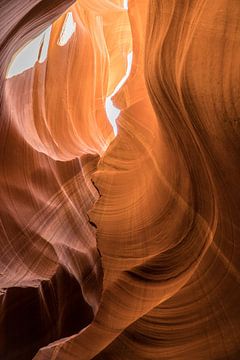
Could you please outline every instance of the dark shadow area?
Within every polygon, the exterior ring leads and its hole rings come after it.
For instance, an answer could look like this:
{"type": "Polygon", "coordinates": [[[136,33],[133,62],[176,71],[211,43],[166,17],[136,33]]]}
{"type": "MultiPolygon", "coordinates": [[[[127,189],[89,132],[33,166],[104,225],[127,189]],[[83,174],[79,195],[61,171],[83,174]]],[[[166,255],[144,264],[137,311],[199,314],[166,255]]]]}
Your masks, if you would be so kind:
{"type": "Polygon", "coordinates": [[[59,268],[52,280],[43,282],[40,289],[36,288],[21,288],[17,287],[8,289],[1,307],[0,328],[0,360],[31,360],[40,348],[58,339],[72,335],[76,333],[89,324],[93,318],[93,313],[91,308],[85,301],[82,294],[81,288],[77,281],[63,268],[59,268]]]}

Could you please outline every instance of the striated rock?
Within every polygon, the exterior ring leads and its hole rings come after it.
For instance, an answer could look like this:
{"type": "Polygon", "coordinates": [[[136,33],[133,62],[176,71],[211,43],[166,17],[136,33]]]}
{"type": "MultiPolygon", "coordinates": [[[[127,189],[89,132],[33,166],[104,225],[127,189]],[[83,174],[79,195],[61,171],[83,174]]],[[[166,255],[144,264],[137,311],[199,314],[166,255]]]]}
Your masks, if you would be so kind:
{"type": "MultiPolygon", "coordinates": [[[[0,300],[0,358],[6,360],[21,359],[56,360],[124,360],[188,360],[238,360],[240,356],[240,318],[238,307],[240,297],[239,254],[239,220],[240,198],[238,194],[239,172],[239,120],[240,4],[235,0],[129,0],[127,11],[120,0],[36,1],[30,3],[24,0],[14,5],[2,0],[0,38],[1,49],[0,202],[1,225],[0,280],[1,293],[0,300]],[[18,75],[6,80],[6,72],[12,57],[24,44],[47,28],[52,23],[47,59],[18,75]],[[106,114],[105,101],[114,91],[127,70],[127,55],[133,51],[133,61],[129,77],[113,97],[113,104],[122,112],[117,120],[118,132],[115,138],[106,114]],[[70,38],[63,45],[61,41],[69,12],[75,24],[70,38]]],[[[39,49],[39,60],[44,44],[39,49]]]]}

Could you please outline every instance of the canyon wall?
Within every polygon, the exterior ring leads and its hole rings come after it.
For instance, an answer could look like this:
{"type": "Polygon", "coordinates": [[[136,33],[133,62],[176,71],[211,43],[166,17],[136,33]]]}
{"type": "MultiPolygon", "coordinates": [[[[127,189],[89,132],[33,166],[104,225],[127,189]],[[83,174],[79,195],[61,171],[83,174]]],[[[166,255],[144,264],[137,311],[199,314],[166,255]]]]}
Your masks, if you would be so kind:
{"type": "Polygon", "coordinates": [[[240,315],[238,310],[240,297],[239,244],[240,197],[238,187],[240,176],[239,157],[240,81],[240,3],[236,0],[129,0],[127,10],[121,0],[35,1],[0,1],[0,77],[1,122],[0,127],[0,233],[0,359],[83,360],[95,359],[134,360],[238,360],[240,356],[240,315]],[[7,70],[13,56],[24,45],[47,28],[52,23],[47,59],[16,76],[6,79],[7,70]],[[113,103],[121,111],[117,121],[118,132],[115,138],[106,114],[105,102],[126,72],[127,56],[131,51],[134,55],[130,75],[122,87],[113,97],[113,103]],[[68,12],[72,13],[76,28],[68,42],[62,47],[59,43],[68,12]]]}

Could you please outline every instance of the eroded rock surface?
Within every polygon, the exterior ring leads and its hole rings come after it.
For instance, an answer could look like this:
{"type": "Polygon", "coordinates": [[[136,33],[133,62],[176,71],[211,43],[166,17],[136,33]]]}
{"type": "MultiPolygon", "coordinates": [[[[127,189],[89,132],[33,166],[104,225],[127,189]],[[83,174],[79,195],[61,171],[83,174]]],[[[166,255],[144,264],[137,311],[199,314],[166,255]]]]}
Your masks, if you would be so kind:
{"type": "Polygon", "coordinates": [[[240,302],[239,247],[240,199],[238,188],[240,178],[239,157],[240,81],[240,3],[236,0],[129,0],[127,10],[121,0],[91,0],[65,1],[60,0],[4,1],[0,2],[0,99],[1,103],[0,148],[0,358],[6,360],[91,360],[177,360],[238,360],[240,356],[240,302]],[[30,40],[52,25],[46,60],[13,77],[6,79],[7,69],[14,54],[30,40]],[[117,120],[118,132],[115,138],[106,114],[105,102],[127,71],[127,54],[134,52],[130,76],[113,98],[114,105],[121,111],[117,120]],[[64,46],[60,41],[69,11],[75,24],[74,32],[64,46]]]}

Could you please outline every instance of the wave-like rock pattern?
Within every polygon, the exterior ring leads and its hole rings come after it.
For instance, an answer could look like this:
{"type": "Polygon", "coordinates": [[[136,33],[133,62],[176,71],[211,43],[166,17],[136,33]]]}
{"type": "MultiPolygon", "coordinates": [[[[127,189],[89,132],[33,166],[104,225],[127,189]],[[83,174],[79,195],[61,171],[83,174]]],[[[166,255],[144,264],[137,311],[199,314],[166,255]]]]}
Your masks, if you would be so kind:
{"type": "Polygon", "coordinates": [[[22,1],[1,1],[0,49],[1,75],[0,173],[1,193],[0,320],[0,358],[6,360],[22,359],[51,360],[128,359],[155,360],[238,360],[240,356],[240,328],[239,217],[240,201],[238,189],[239,180],[240,56],[240,3],[236,0],[129,0],[127,11],[120,0],[22,1]],[[7,68],[14,53],[29,40],[48,27],[53,23],[47,59],[19,75],[5,81],[7,68]],[[130,76],[112,100],[121,111],[118,121],[118,133],[115,139],[105,111],[105,100],[113,91],[127,70],[127,54],[133,50],[133,61],[130,76]],[[66,45],[58,46],[67,11],[72,12],[77,28],[66,45]]]}

